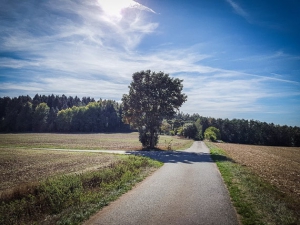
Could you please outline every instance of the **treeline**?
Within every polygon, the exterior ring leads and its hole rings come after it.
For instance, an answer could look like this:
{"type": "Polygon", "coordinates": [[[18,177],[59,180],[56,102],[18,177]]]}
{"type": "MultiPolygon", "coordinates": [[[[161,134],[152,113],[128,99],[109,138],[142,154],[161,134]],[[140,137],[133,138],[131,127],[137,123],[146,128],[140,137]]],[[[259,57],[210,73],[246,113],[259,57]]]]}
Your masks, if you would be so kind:
{"type": "Polygon", "coordinates": [[[13,98],[8,97],[0,98],[0,132],[125,132],[129,131],[129,126],[122,123],[122,108],[117,102],[110,100],[101,100],[95,101],[95,99],[87,97],[80,98],[67,97],[64,95],[60,96],[56,95],[43,96],[36,94],[33,99],[29,96],[21,96],[13,98]]]}
{"type": "Polygon", "coordinates": [[[300,147],[300,128],[298,127],[276,125],[272,123],[261,122],[256,120],[234,119],[231,120],[227,119],[218,119],[207,117],[203,117],[197,114],[189,115],[190,114],[178,113],[175,118],[181,125],[185,122],[192,125],[187,126],[185,130],[187,131],[196,130],[191,128],[191,126],[195,127],[200,126],[195,122],[200,120],[200,124],[202,127],[202,138],[204,133],[207,128],[212,126],[218,128],[220,131],[222,141],[231,143],[250,144],[256,145],[279,146],[295,146],[300,147]]]}
{"type": "MultiPolygon", "coordinates": [[[[0,132],[126,132],[130,131],[130,127],[122,122],[122,106],[113,100],[97,100],[87,97],[82,98],[53,95],[46,96],[37,94],[32,98],[29,96],[21,96],[13,98],[7,97],[0,98],[0,132]]],[[[212,126],[218,128],[220,131],[222,141],[232,143],[277,146],[300,146],[300,127],[282,126],[254,120],[234,119],[217,119],[209,117],[204,117],[197,114],[188,115],[181,112],[175,115],[173,119],[164,120],[161,129],[162,133],[173,135],[180,135],[198,140],[202,139],[207,128],[212,126]]]]}

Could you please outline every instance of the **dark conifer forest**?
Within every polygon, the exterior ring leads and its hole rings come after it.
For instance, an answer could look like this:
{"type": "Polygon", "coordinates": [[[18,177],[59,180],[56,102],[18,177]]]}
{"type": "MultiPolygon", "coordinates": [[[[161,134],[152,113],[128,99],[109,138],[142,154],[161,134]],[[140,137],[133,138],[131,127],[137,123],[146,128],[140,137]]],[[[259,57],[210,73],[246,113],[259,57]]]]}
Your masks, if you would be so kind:
{"type": "MultiPolygon", "coordinates": [[[[60,132],[64,133],[129,132],[130,126],[122,122],[122,107],[118,102],[111,100],[96,100],[87,96],[82,98],[53,95],[46,96],[37,94],[32,98],[29,96],[21,96],[13,98],[7,97],[0,98],[0,132],[4,133],[13,132],[60,132]]],[[[198,139],[203,136],[204,131],[211,126],[218,128],[221,134],[221,140],[225,142],[245,144],[249,144],[275,146],[300,146],[300,128],[295,126],[279,125],[254,120],[236,119],[217,119],[209,117],[204,117],[197,114],[189,115],[181,112],[176,114],[172,120],[167,120],[172,130],[183,128],[182,136],[198,139]]]]}

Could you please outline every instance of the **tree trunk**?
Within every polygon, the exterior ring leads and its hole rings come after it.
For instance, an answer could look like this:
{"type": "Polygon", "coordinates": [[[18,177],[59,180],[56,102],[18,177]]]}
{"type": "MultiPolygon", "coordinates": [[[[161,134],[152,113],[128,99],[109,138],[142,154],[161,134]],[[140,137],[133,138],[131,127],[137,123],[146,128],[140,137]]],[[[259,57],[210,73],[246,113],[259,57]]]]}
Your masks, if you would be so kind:
{"type": "Polygon", "coordinates": [[[153,141],[154,137],[154,132],[155,131],[151,130],[150,135],[150,148],[154,149],[152,148],[156,147],[154,145],[154,139],[153,141]]]}

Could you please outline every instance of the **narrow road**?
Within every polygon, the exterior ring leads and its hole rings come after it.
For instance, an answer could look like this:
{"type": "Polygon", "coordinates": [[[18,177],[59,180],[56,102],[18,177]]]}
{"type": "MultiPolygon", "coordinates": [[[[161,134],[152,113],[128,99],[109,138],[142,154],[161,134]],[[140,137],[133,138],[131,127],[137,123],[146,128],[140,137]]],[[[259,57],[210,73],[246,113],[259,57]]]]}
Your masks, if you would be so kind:
{"type": "Polygon", "coordinates": [[[203,142],[195,142],[190,149],[180,152],[164,152],[156,151],[150,152],[142,151],[136,154],[147,156],[165,162],[164,166],[142,182],[136,187],[102,210],[85,223],[86,225],[95,224],[104,224],[108,225],[113,224],[139,224],[143,225],[150,224],[180,224],[184,225],[197,224],[210,225],[208,224],[233,225],[238,224],[236,213],[230,201],[229,194],[223,182],[216,165],[210,158],[209,150],[203,142]]]}

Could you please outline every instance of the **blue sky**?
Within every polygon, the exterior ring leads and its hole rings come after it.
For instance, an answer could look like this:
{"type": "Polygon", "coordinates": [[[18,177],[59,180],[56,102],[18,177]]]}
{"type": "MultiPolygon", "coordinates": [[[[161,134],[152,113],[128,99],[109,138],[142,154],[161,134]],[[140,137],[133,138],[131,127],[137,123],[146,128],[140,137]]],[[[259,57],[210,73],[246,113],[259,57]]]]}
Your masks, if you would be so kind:
{"type": "Polygon", "coordinates": [[[185,113],[198,113],[203,116],[209,116],[217,118],[228,118],[251,119],[283,125],[300,126],[300,2],[296,0],[195,0],[136,0],[92,0],[88,1],[74,0],[23,1],[17,0],[0,0],[0,96],[16,97],[20,95],[51,94],[108,99],[119,101],[124,93],[128,93],[128,88],[134,72],[143,70],[162,71],[183,80],[184,91],[188,96],[188,100],[180,109],[185,113]]]}

